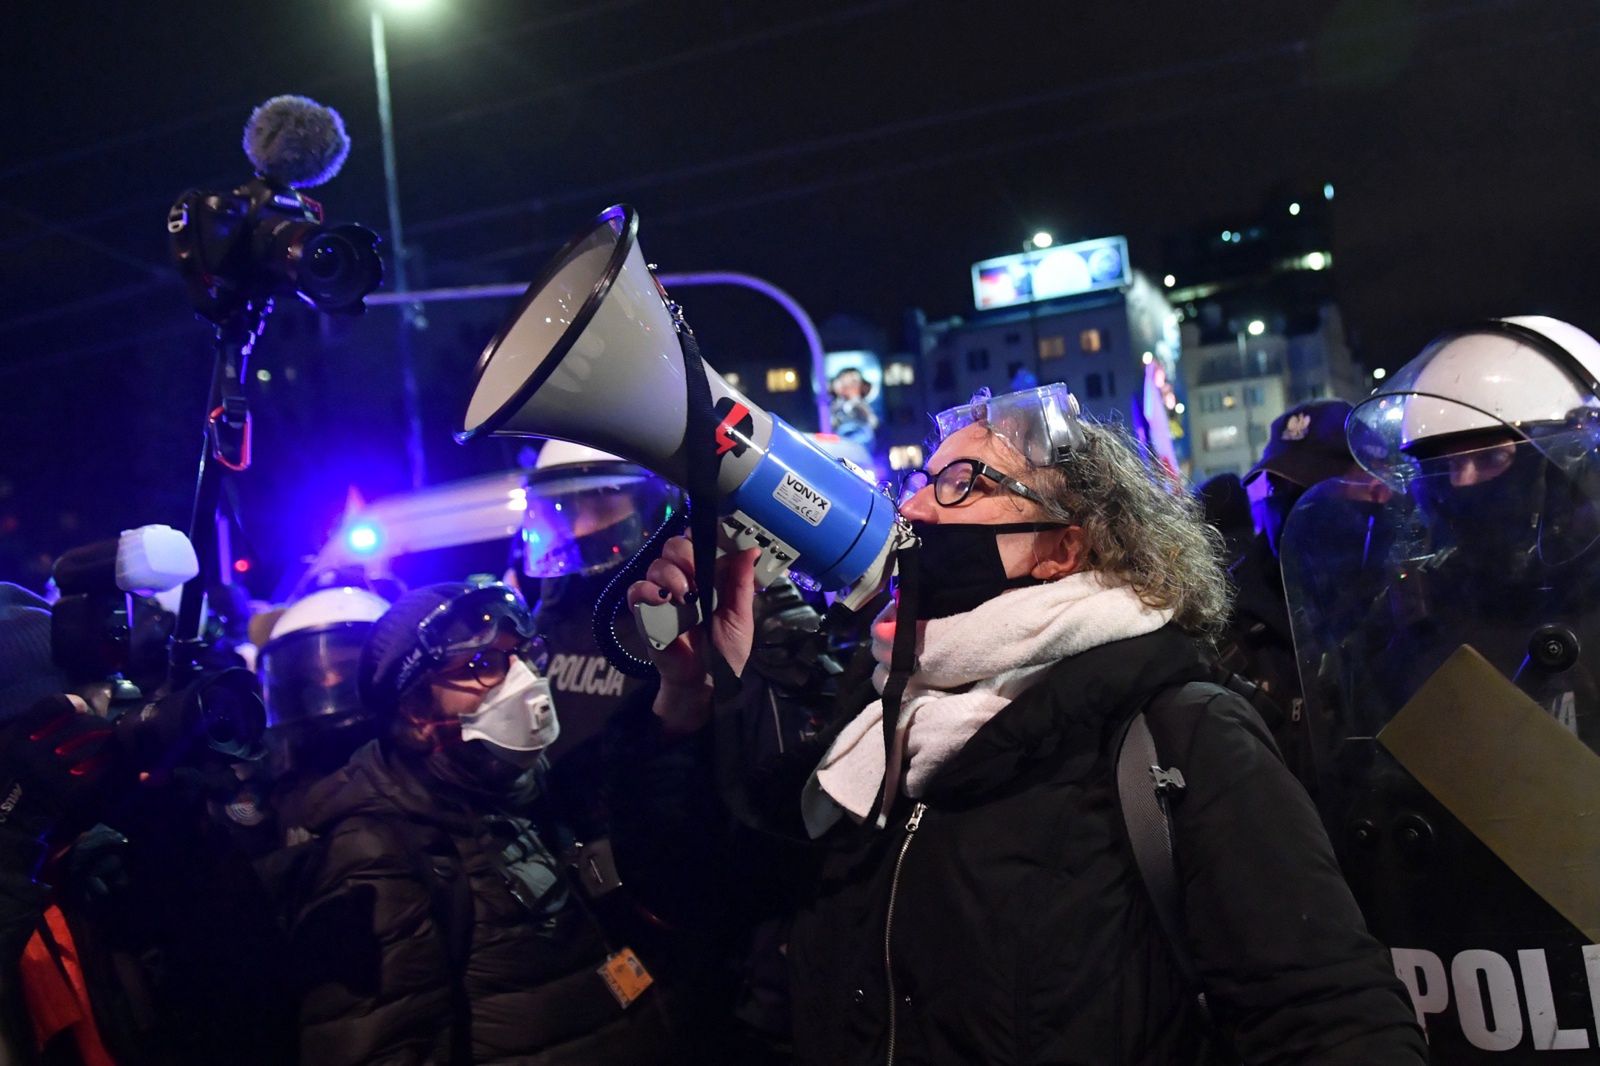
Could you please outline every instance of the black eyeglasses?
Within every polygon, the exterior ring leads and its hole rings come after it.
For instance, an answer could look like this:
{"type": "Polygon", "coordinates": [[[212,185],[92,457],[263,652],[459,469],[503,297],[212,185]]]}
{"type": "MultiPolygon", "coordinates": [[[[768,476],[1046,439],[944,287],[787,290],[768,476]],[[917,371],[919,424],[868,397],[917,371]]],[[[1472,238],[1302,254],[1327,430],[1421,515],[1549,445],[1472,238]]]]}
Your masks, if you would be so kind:
{"type": "Polygon", "coordinates": [[[481,688],[490,689],[502,683],[509,673],[511,657],[518,658],[536,672],[543,673],[548,661],[548,651],[542,639],[534,638],[522,642],[509,650],[495,647],[484,648],[477,651],[463,664],[442,674],[447,679],[465,680],[469,678],[481,688]]]}
{"type": "Polygon", "coordinates": [[[1041,505],[1046,503],[1036,492],[1018,480],[977,459],[962,458],[951,461],[934,474],[924,468],[908,470],[902,474],[899,501],[902,506],[917,492],[931,483],[934,487],[935,502],[942,506],[950,507],[959,505],[968,497],[980,477],[987,478],[1009,491],[1041,505]]]}

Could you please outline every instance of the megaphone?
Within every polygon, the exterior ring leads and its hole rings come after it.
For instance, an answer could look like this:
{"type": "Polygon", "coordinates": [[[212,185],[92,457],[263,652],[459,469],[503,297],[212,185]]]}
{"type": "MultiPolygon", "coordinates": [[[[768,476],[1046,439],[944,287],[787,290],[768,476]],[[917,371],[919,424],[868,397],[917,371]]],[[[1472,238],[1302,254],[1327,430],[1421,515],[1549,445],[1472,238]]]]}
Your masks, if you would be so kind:
{"type": "MultiPolygon", "coordinates": [[[[690,451],[686,372],[679,336],[683,318],[645,262],[637,241],[638,216],[630,206],[616,205],[603,212],[554,257],[480,356],[462,430],[455,435],[460,442],[484,436],[550,437],[595,447],[630,460],[681,486],[687,486],[690,451]]],[[[723,527],[736,548],[760,547],[757,582],[769,582],[792,568],[854,609],[873,597],[887,577],[896,548],[915,539],[889,499],[854,469],[827,454],[810,439],[751,401],[708,366],[707,375],[715,416],[716,483],[723,510],[723,527]]],[[[648,638],[660,648],[682,631],[678,609],[662,605],[674,618],[648,611],[639,615],[648,638]]]]}

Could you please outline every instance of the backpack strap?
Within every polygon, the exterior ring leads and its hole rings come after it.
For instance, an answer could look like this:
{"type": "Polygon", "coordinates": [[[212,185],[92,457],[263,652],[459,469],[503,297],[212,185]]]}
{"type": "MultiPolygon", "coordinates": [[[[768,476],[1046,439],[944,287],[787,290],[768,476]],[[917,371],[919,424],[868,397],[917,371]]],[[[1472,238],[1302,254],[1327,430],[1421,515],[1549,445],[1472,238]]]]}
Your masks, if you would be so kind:
{"type": "Polygon", "coordinates": [[[1116,742],[1115,767],[1117,796],[1127,836],[1138,872],[1169,946],[1174,963],[1186,985],[1194,991],[1203,1016],[1209,1021],[1210,1015],[1206,995],[1187,947],[1181,880],[1172,831],[1171,805],[1187,786],[1182,771],[1175,765],[1165,769],[1147,718],[1151,711],[1159,715],[1180,702],[1203,701],[1217,690],[1207,683],[1191,683],[1162,689],[1131,718],[1116,742]]]}

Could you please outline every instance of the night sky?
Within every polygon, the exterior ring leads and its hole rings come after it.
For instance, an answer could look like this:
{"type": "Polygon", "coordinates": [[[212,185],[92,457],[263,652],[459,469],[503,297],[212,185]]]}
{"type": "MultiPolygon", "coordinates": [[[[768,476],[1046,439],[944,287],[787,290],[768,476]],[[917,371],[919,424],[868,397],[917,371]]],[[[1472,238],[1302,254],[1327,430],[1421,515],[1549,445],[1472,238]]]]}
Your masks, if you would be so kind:
{"type": "MultiPolygon", "coordinates": [[[[403,209],[417,286],[528,279],[562,240],[610,202],[638,207],[646,256],[667,271],[723,269],[757,273],[792,292],[819,322],[852,315],[898,348],[906,308],[943,316],[970,311],[969,263],[1013,250],[1040,227],[1064,239],[1127,233],[1134,266],[1159,278],[1165,235],[1243,223],[1296,190],[1335,185],[1332,241],[1339,301],[1363,362],[1394,368],[1442,327],[1491,314],[1549,312],[1596,332],[1600,9],[1585,0],[1143,3],[709,2],[436,0],[431,11],[388,19],[403,209]]],[[[189,312],[165,249],[165,209],[184,187],[227,188],[250,176],[238,137],[252,106],[277,93],[305,93],[341,111],[356,145],[341,177],[318,191],[331,219],[387,228],[366,8],[363,0],[289,0],[279,4],[65,3],[13,5],[0,47],[7,136],[0,172],[0,577],[38,585],[42,560],[63,549],[149,520],[185,526],[209,366],[209,330],[189,312]]],[[[370,497],[404,484],[391,310],[335,322],[281,303],[252,364],[274,375],[253,392],[258,461],[236,488],[256,592],[263,594],[328,532],[352,484],[370,497]]],[[[432,313],[420,347],[430,475],[435,481],[511,462],[515,447],[453,445],[473,358],[508,305],[480,304],[432,313]]],[[[682,293],[709,359],[723,369],[800,361],[794,328],[752,295],[682,293]]]]}

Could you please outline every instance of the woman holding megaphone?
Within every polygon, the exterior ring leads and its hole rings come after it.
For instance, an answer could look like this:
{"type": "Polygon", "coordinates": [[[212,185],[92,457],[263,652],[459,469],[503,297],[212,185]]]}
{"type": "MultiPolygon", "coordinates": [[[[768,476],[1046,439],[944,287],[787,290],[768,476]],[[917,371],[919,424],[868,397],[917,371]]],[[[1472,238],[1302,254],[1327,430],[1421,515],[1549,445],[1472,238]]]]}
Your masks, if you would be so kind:
{"type": "MultiPolygon", "coordinates": [[[[764,816],[817,842],[816,876],[789,937],[798,1061],[1177,1063],[1215,1061],[1390,1064],[1425,1062],[1425,1042],[1382,948],[1367,935],[1313,806],[1277,754],[1266,728],[1242,699],[1210,684],[1197,646],[1221,628],[1229,599],[1216,539],[1188,497],[1149,472],[1122,431],[1082,421],[1062,385],[979,400],[936,416],[942,441],[925,469],[908,474],[899,507],[920,538],[914,579],[872,624],[872,682],[841,694],[834,726],[763,773],[796,786],[754,790],[785,798],[764,816]],[[1118,760],[1141,730],[1154,752],[1133,775],[1118,760]],[[1147,800],[1165,852],[1146,867],[1151,830],[1134,813],[1147,800]]],[[[752,651],[755,551],[720,558],[711,621],[653,654],[662,678],[653,709],[669,731],[697,732],[718,712],[712,677],[740,676],[752,651]]],[[[629,591],[630,604],[689,602],[697,581],[690,542],[675,538],[629,591]]]]}

